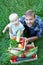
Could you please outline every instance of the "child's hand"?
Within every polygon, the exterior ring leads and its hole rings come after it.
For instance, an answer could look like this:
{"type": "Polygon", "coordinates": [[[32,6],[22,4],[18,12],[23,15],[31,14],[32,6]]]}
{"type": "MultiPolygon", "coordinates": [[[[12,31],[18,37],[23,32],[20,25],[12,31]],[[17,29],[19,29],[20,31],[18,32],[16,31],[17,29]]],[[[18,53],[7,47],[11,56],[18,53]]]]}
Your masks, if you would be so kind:
{"type": "Polygon", "coordinates": [[[2,33],[4,34],[5,32],[3,29],[2,33]]]}

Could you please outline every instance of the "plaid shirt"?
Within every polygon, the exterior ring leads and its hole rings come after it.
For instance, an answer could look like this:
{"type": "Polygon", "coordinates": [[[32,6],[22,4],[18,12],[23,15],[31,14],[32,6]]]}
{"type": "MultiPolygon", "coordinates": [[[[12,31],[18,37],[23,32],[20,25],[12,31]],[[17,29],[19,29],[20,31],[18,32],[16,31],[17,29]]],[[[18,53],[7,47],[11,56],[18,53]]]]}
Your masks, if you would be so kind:
{"type": "MultiPolygon", "coordinates": [[[[29,27],[30,35],[32,36],[36,36],[41,37],[41,34],[43,30],[43,23],[40,17],[36,15],[34,25],[30,27],[27,26],[28,29],[29,27]]],[[[22,16],[20,19],[20,22],[24,25],[26,25],[25,19],[26,18],[22,16]]]]}

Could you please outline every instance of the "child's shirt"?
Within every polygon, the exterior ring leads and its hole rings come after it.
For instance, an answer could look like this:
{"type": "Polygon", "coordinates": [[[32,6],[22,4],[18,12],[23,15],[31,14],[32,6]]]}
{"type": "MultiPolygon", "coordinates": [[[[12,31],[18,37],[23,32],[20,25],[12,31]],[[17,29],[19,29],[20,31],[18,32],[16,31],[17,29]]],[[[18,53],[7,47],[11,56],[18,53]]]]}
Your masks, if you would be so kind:
{"type": "Polygon", "coordinates": [[[29,34],[25,36],[29,37],[36,36],[41,37],[41,34],[43,30],[43,23],[39,16],[36,16],[35,21],[33,26],[29,27],[27,25],[25,21],[25,17],[21,17],[20,20],[20,22],[24,25],[25,29],[24,33],[25,32],[26,32],[27,29],[27,33],[25,34],[29,34]]]}
{"type": "MultiPolygon", "coordinates": [[[[12,31],[12,35],[15,36],[17,35],[17,32],[18,30],[23,31],[24,29],[24,25],[23,27],[22,22],[21,24],[20,21],[18,26],[13,25],[15,24],[9,23],[8,25],[9,29],[10,27],[12,31]]],[[[10,34],[10,31],[9,32],[10,34]]]]}

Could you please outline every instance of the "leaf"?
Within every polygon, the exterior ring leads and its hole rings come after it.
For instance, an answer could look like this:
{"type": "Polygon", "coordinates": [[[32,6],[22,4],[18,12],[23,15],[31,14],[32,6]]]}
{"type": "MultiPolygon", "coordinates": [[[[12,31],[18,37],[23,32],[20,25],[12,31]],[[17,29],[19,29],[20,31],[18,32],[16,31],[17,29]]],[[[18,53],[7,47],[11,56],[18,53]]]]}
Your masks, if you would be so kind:
{"type": "Polygon", "coordinates": [[[18,46],[18,42],[16,40],[10,39],[10,43],[12,47],[17,47],[18,46]]]}

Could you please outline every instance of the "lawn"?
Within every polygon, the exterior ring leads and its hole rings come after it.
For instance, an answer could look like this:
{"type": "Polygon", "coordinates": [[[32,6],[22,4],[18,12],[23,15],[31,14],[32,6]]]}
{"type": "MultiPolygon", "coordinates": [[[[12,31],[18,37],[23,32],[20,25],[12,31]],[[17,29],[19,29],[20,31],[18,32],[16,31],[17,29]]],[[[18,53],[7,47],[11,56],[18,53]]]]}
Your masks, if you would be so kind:
{"type": "MultiPolygon", "coordinates": [[[[9,44],[9,40],[8,29],[5,34],[2,34],[2,31],[5,26],[5,25],[9,23],[9,18],[8,20],[9,15],[13,12],[16,12],[19,16],[20,18],[25,12],[25,11],[29,9],[33,9],[37,15],[39,15],[42,19],[43,21],[43,0],[0,0],[0,65],[12,65],[9,61],[9,53],[8,55],[7,51],[9,44]]],[[[35,46],[38,46],[38,53],[37,51],[38,56],[38,60],[35,61],[22,63],[18,64],[19,65],[43,65],[43,35],[39,40],[35,41],[35,46]]],[[[16,65],[16,64],[15,63],[15,65],[16,65]]]]}

